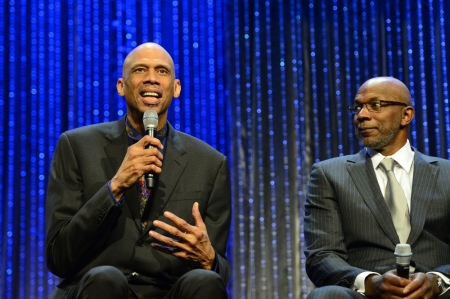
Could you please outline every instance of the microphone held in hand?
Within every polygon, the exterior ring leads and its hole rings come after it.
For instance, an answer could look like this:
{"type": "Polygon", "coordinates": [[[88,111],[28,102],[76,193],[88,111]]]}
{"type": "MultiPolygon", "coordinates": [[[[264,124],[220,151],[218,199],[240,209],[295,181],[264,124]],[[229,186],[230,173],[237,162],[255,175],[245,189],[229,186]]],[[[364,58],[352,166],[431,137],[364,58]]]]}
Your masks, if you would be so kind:
{"type": "Polygon", "coordinates": [[[409,279],[409,271],[412,254],[410,245],[408,244],[397,244],[395,248],[395,250],[394,254],[396,257],[397,275],[401,277],[409,279]]]}
{"type": "MultiPolygon", "coordinates": [[[[143,122],[146,134],[151,137],[154,137],[158,123],[158,115],[156,111],[152,110],[146,110],[143,116],[143,122]]],[[[154,176],[154,174],[150,173],[146,173],[145,177],[147,188],[153,188],[155,183],[154,176]]],[[[151,148],[154,146],[150,145],[145,148],[151,148]]]]}

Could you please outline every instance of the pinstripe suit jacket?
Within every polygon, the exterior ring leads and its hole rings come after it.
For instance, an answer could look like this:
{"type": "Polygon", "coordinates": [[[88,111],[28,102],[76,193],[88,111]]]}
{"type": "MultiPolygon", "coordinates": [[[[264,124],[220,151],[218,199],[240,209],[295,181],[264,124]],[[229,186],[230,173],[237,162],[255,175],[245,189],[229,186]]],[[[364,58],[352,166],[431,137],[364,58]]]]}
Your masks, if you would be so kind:
{"type": "Polygon", "coordinates": [[[53,158],[47,196],[47,218],[46,255],[48,267],[52,273],[64,278],[52,298],[59,298],[76,285],[82,276],[91,268],[104,265],[112,265],[122,271],[129,280],[130,286],[136,294],[157,297],[163,295],[180,276],[194,267],[170,255],[154,250],[149,243],[156,241],[147,234],[150,229],[155,229],[151,224],[154,219],[169,222],[163,215],[163,211],[170,211],[193,225],[192,207],[195,202],[199,202],[200,212],[207,228],[210,240],[216,252],[217,272],[227,284],[229,273],[229,266],[224,257],[229,229],[231,208],[230,203],[230,182],[227,158],[205,143],[191,136],[178,132],[169,125],[169,132],[162,170],[150,202],[149,226],[143,231],[141,227],[137,188],[132,188],[126,191],[123,206],[119,208],[113,204],[107,183],[115,174],[120,166],[128,148],[128,139],[125,129],[125,117],[118,121],[87,126],[66,132],[62,134],[53,158]],[[129,274],[137,272],[138,276],[129,274]]]}
{"type": "MultiPolygon", "coordinates": [[[[310,177],[305,205],[304,229],[306,244],[306,268],[308,276],[317,287],[328,285],[339,285],[350,288],[358,274],[365,271],[374,271],[382,274],[389,270],[395,269],[395,261],[394,252],[396,244],[400,243],[394,225],[378,184],[371,160],[363,149],[358,154],[335,158],[320,162],[314,165],[310,177]]],[[[417,272],[438,271],[450,277],[450,161],[424,155],[415,150],[410,218],[411,224],[411,232],[407,242],[411,247],[417,272]]]]}

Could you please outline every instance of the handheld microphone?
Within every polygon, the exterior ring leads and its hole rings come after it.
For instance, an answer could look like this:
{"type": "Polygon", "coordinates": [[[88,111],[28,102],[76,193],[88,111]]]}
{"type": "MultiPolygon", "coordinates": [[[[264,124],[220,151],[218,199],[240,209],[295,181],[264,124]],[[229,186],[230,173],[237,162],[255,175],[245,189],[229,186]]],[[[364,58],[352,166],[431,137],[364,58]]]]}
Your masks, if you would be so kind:
{"type": "Polygon", "coordinates": [[[395,248],[395,250],[394,254],[396,257],[397,275],[401,277],[409,279],[409,273],[410,263],[412,255],[411,248],[409,244],[397,244],[395,248]]]}
{"type": "MultiPolygon", "coordinates": [[[[158,123],[158,115],[156,111],[152,110],[146,110],[143,116],[143,122],[146,134],[151,137],[154,137],[158,123]]],[[[154,174],[150,173],[146,173],[145,177],[147,188],[153,188],[155,183],[154,176],[154,174]]],[[[145,148],[151,148],[154,146],[150,145],[149,145],[145,148]]]]}

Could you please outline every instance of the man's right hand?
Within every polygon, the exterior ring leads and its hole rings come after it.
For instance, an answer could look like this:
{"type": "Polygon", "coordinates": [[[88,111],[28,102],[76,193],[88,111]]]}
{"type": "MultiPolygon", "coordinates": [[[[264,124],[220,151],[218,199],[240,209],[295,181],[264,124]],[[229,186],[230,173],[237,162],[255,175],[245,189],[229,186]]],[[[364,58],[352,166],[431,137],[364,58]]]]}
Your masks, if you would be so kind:
{"type": "Polygon", "coordinates": [[[139,178],[146,173],[151,172],[155,174],[161,173],[163,156],[159,150],[164,149],[159,139],[152,137],[146,135],[136,143],[129,147],[122,163],[116,174],[111,180],[110,188],[116,200],[120,200],[126,190],[135,185],[139,178]],[[154,147],[146,149],[146,147],[151,145],[154,147]]]}
{"type": "Polygon", "coordinates": [[[370,275],[366,278],[365,283],[365,295],[369,298],[393,298],[398,297],[402,298],[405,297],[403,290],[411,281],[405,278],[400,277],[396,275],[396,270],[392,270],[387,272],[382,275],[370,275]]]}

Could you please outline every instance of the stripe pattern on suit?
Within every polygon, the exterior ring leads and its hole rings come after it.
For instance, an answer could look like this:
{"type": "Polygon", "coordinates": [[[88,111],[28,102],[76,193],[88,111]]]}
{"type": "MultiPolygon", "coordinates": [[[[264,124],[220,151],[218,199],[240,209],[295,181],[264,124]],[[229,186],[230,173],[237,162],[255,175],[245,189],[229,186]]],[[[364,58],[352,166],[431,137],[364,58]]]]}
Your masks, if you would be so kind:
{"type": "MultiPolygon", "coordinates": [[[[305,204],[305,235],[307,246],[305,252],[307,273],[315,286],[338,285],[350,288],[357,275],[365,271],[374,271],[382,274],[389,270],[395,269],[395,261],[394,252],[396,244],[400,243],[388,208],[381,193],[371,161],[364,149],[357,154],[335,158],[317,163],[313,166],[305,204]]],[[[450,277],[450,161],[425,155],[413,149],[415,153],[414,158],[414,172],[412,188],[410,217],[411,221],[411,231],[407,243],[411,245],[416,272],[438,271],[450,277]]]]}

